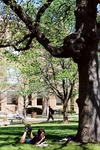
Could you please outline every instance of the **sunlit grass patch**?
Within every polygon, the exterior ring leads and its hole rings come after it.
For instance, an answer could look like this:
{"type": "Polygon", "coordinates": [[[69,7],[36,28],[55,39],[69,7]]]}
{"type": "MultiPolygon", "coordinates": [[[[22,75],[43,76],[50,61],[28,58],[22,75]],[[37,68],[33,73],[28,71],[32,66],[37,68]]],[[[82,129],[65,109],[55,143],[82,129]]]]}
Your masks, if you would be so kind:
{"type": "Polygon", "coordinates": [[[24,129],[24,125],[14,126],[12,126],[0,127],[0,150],[33,150],[41,150],[39,149],[48,150],[98,150],[100,149],[100,145],[98,144],[90,144],[82,145],[81,143],[77,143],[72,141],[58,142],[53,142],[57,139],[60,139],[66,136],[71,135],[75,135],[77,132],[78,121],[73,119],[67,124],[62,124],[62,122],[60,121],[48,122],[36,124],[32,124],[33,133],[36,134],[39,127],[40,128],[44,128],[46,132],[46,143],[50,144],[46,147],[41,148],[31,144],[21,144],[20,145],[19,140],[23,133],[24,129]]]}

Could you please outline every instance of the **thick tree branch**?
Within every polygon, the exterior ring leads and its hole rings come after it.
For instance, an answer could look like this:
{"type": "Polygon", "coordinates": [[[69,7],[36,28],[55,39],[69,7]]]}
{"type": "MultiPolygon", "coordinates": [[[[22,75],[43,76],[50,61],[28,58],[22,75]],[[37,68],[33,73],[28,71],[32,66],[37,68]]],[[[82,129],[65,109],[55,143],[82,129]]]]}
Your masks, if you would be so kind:
{"type": "Polygon", "coordinates": [[[42,15],[45,11],[50,5],[53,1],[54,0],[47,0],[47,1],[39,10],[36,17],[36,24],[37,26],[40,21],[40,19],[42,15]]]}
{"type": "MultiPolygon", "coordinates": [[[[15,45],[11,45],[15,48],[16,51],[21,51],[28,50],[29,49],[31,44],[34,37],[33,34],[30,34],[29,40],[27,42],[25,46],[26,47],[18,48],[15,46],[16,44],[15,45]]],[[[18,44],[20,44],[18,43],[22,41],[22,40],[17,43],[18,44]]],[[[28,38],[28,37],[27,36],[27,38],[28,38]]],[[[23,41],[24,41],[24,40],[23,39],[23,41]]]]}
{"type": "Polygon", "coordinates": [[[72,56],[72,52],[71,49],[69,50],[68,51],[66,47],[66,51],[63,46],[53,46],[51,42],[46,38],[44,34],[38,31],[37,30],[36,37],[36,38],[41,45],[53,56],[56,57],[71,57],[72,56]]]}
{"type": "Polygon", "coordinates": [[[10,7],[15,13],[15,15],[16,13],[18,17],[26,24],[27,28],[31,31],[33,31],[33,22],[32,18],[29,17],[21,7],[20,4],[19,6],[15,0],[3,0],[3,1],[7,6],[11,6],[10,7]]]}
{"type": "Polygon", "coordinates": [[[29,30],[33,36],[30,37],[30,39],[25,47],[23,48],[18,49],[14,46],[16,50],[25,50],[29,48],[29,44],[31,44],[32,40],[32,38],[36,37],[37,41],[53,56],[56,57],[61,57],[65,58],[72,57],[77,57],[79,60],[80,55],[80,51],[82,50],[79,50],[84,48],[84,41],[81,37],[79,33],[72,34],[72,37],[71,35],[65,38],[64,41],[63,46],[53,46],[49,40],[44,34],[39,31],[38,26],[36,23],[36,22],[39,23],[40,21],[40,19],[45,10],[48,8],[53,0],[48,0],[47,3],[46,5],[46,3],[42,6],[38,12],[35,22],[33,22],[32,18],[29,17],[21,7],[22,6],[19,6],[15,0],[3,0],[4,3],[9,6],[26,25],[26,26],[29,30]],[[77,47],[75,46],[78,45],[77,47]]]}
{"type": "Polygon", "coordinates": [[[24,38],[16,42],[14,44],[6,43],[6,44],[0,44],[0,48],[2,48],[2,47],[11,47],[12,46],[16,51],[23,51],[26,50],[30,48],[30,45],[31,44],[34,37],[33,36],[32,34],[28,34],[28,35],[26,35],[23,37],[24,38]],[[27,42],[26,44],[25,47],[17,48],[17,46],[19,47],[19,44],[22,43],[27,40],[27,42]],[[27,39],[28,39],[28,40],[27,39]]]}
{"type": "Polygon", "coordinates": [[[14,43],[17,45],[23,42],[31,36],[31,34],[28,34],[26,35],[20,40],[14,43]]]}

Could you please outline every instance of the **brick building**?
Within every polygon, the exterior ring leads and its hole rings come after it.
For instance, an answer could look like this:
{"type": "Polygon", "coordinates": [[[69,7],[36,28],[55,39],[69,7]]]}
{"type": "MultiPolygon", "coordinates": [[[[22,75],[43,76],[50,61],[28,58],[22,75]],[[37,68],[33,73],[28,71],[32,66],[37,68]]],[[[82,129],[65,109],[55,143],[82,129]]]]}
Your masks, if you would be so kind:
{"type": "MultiPolygon", "coordinates": [[[[17,97],[12,97],[10,94],[9,92],[9,96],[5,95],[0,102],[0,111],[6,112],[8,114],[15,114],[17,110],[19,113],[20,114],[22,114],[23,110],[23,104],[24,106],[23,102],[23,98],[21,97],[19,97],[15,96],[17,97]]],[[[60,110],[58,109],[62,110],[62,105],[61,101],[54,96],[55,95],[51,95],[50,94],[48,103],[53,109],[58,110],[60,110]]],[[[40,97],[38,97],[36,96],[30,103],[28,106],[29,107],[35,107],[43,109],[44,101],[45,101],[44,98],[40,97]]],[[[74,103],[74,111],[77,112],[77,105],[78,104],[74,103]]],[[[71,105],[69,101],[68,110],[71,111],[71,105]]]]}

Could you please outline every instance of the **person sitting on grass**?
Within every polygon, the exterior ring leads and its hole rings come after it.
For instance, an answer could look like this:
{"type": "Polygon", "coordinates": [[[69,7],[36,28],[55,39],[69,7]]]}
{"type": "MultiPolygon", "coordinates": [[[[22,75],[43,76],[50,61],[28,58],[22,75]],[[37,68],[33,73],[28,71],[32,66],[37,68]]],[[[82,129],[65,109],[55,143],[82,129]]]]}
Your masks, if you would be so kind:
{"type": "Polygon", "coordinates": [[[33,136],[31,124],[30,126],[29,124],[25,126],[25,130],[20,140],[20,143],[35,144],[36,145],[42,144],[45,140],[45,133],[44,129],[38,129],[38,133],[37,131],[38,134],[34,136],[33,136]],[[28,132],[29,134],[30,132],[30,137],[28,138],[26,138],[28,132]]]}

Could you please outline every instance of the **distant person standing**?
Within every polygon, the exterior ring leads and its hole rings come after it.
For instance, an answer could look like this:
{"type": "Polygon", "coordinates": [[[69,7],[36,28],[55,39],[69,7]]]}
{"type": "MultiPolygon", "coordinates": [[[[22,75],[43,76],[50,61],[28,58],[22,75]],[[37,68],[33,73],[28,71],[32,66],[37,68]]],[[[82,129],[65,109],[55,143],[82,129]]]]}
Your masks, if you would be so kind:
{"type": "Polygon", "coordinates": [[[50,117],[53,121],[54,120],[53,113],[54,115],[54,111],[49,105],[49,111],[47,121],[49,121],[50,117]]]}

